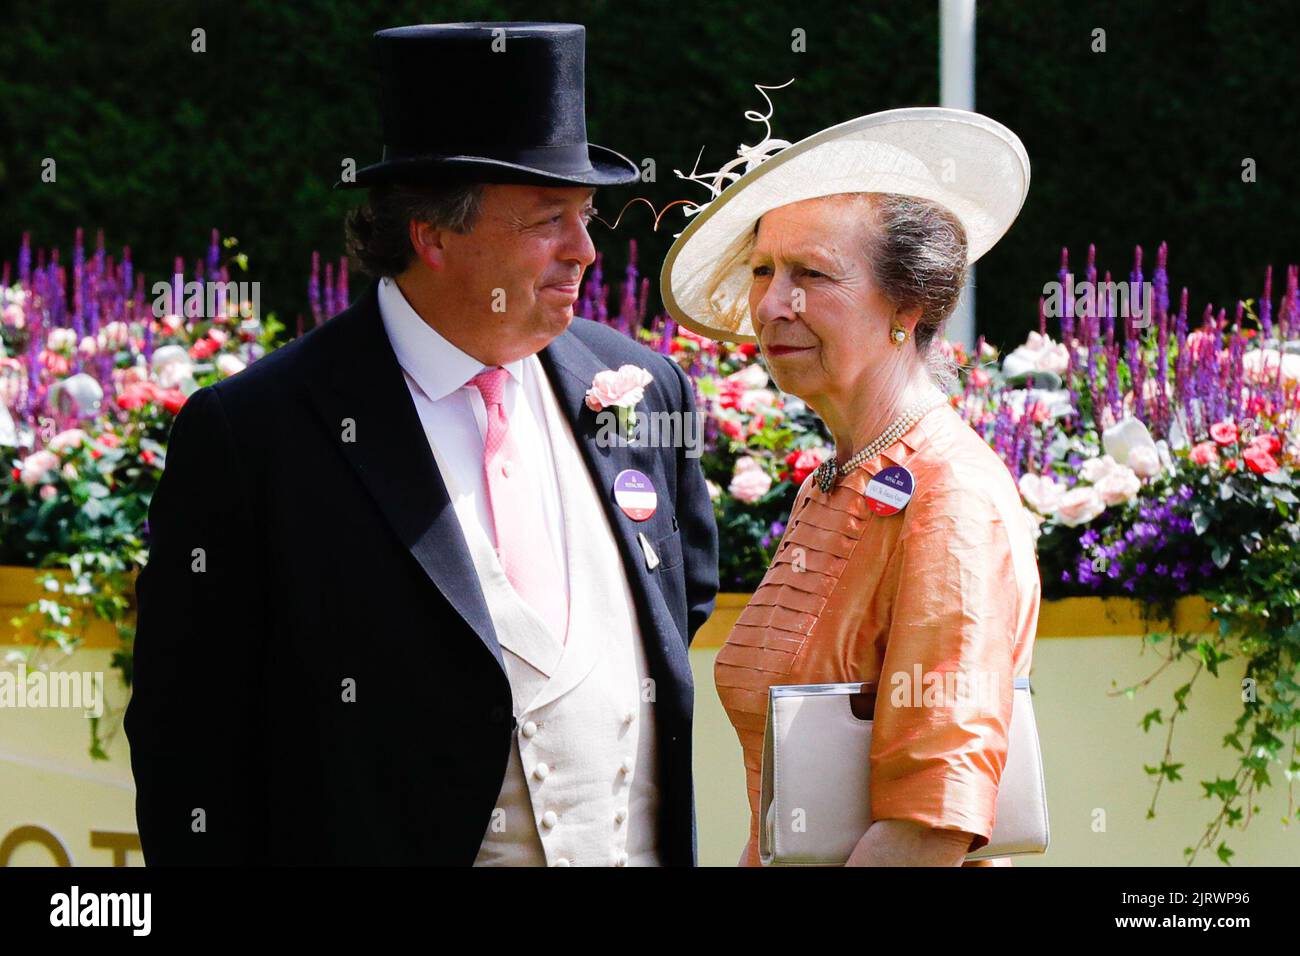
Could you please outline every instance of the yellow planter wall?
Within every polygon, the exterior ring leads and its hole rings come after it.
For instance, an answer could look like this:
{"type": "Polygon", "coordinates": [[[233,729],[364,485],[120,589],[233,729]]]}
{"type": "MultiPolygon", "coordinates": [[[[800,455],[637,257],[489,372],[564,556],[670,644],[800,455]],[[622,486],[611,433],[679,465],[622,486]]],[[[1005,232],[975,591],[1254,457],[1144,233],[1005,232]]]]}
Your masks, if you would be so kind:
{"type": "MultiPolygon", "coordinates": [[[[1044,603],[1034,658],[1033,683],[1050,802],[1052,845],[1045,857],[1021,859],[1016,865],[1182,865],[1182,848],[1197,838],[1212,809],[1197,781],[1218,773],[1226,776],[1233,761],[1219,743],[1238,711],[1241,666],[1233,661],[1217,682],[1204,674],[1190,696],[1190,712],[1180,716],[1174,758],[1187,764],[1184,782],[1164,786],[1156,820],[1144,819],[1153,786],[1141,766],[1158,762],[1163,749],[1162,727],[1143,735],[1138,720],[1157,706],[1168,713],[1172,690],[1186,679],[1191,668],[1167,671],[1134,700],[1107,696],[1114,680],[1122,687],[1149,675],[1160,663],[1135,638],[1145,628],[1137,601],[1073,599],[1044,603]]],[[[109,746],[110,761],[92,761],[88,755],[89,727],[79,712],[46,710],[0,711],[0,865],[46,865],[65,858],[74,865],[141,864],[134,820],[134,792],[125,737],[118,732],[109,746]]],[[[697,635],[690,654],[696,685],[695,764],[700,861],[704,865],[733,865],[745,840],[748,824],[741,751],[712,684],[712,661],[749,595],[722,594],[714,616],[697,635]]],[[[1277,821],[1286,809],[1286,789],[1273,789],[1248,832],[1228,834],[1237,865],[1300,864],[1300,822],[1285,831],[1277,821]]],[[[111,708],[121,708],[127,695],[111,667],[112,628],[99,628],[76,654],[58,661],[59,669],[102,671],[111,708]]],[[[31,570],[0,567],[0,657],[16,639],[7,621],[38,593],[31,570]]],[[[1174,620],[1184,628],[1207,628],[1211,620],[1203,600],[1187,598],[1176,606],[1174,620]]]]}

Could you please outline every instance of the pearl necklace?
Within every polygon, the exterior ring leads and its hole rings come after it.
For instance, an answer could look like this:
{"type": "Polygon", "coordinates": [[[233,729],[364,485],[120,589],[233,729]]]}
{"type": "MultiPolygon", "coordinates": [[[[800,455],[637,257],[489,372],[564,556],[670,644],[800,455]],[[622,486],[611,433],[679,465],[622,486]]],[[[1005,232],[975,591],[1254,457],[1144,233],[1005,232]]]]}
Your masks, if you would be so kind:
{"type": "Polygon", "coordinates": [[[838,478],[846,476],[861,464],[875,457],[903,436],[929,411],[948,401],[947,396],[936,389],[934,393],[916,400],[873,441],[851,457],[842,465],[837,466],[833,458],[821,463],[814,473],[816,482],[822,493],[829,493],[838,478]]]}

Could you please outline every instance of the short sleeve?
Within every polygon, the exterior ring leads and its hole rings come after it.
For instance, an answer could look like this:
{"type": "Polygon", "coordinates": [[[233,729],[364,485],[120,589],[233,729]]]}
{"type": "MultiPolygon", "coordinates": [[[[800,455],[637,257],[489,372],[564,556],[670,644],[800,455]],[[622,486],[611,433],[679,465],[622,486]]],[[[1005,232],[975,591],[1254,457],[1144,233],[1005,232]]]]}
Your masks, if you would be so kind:
{"type": "Polygon", "coordinates": [[[1006,757],[1013,696],[1013,649],[1016,641],[1018,591],[1010,537],[997,509],[979,489],[936,493],[929,501],[913,499],[908,523],[894,551],[894,596],[877,695],[870,759],[871,818],[909,820],[934,828],[961,830],[974,835],[971,851],[986,845],[993,831],[997,791],[1006,757]]]}

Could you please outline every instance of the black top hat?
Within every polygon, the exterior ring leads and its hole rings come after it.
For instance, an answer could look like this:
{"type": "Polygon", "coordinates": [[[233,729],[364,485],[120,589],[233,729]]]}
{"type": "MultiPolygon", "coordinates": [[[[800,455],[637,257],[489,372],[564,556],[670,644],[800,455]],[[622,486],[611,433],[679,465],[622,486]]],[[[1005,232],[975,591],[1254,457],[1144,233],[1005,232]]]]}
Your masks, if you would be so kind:
{"type": "Polygon", "coordinates": [[[578,24],[535,22],[473,22],[400,27],[378,31],[374,36],[384,148],[382,161],[357,171],[355,182],[337,182],[334,188],[357,188],[389,183],[428,183],[456,179],[482,182],[596,186],[629,183],[639,178],[639,167],[618,152],[587,142],[585,115],[585,28],[578,24]]]}

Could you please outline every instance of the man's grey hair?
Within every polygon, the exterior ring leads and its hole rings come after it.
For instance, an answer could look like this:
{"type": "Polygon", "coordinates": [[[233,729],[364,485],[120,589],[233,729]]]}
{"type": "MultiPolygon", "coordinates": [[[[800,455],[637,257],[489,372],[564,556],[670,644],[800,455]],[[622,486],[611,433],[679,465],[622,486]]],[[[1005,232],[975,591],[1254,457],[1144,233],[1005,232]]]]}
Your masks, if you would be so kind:
{"type": "Polygon", "coordinates": [[[406,270],[416,256],[410,240],[409,225],[411,220],[430,223],[436,228],[465,233],[473,228],[481,210],[484,193],[483,184],[458,182],[450,184],[430,185],[386,184],[372,187],[365,203],[349,212],[345,221],[347,253],[358,261],[362,270],[373,277],[393,277],[406,270]]]}

